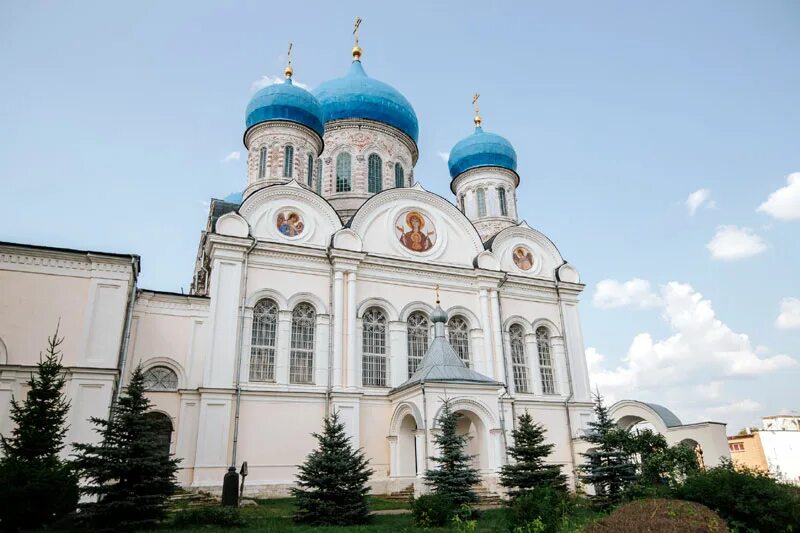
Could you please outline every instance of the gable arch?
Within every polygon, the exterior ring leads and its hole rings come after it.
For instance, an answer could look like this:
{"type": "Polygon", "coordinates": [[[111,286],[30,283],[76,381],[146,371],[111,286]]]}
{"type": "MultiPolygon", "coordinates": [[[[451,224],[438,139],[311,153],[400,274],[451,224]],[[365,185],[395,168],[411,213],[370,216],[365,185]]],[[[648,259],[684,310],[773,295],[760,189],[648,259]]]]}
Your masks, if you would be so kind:
{"type": "Polygon", "coordinates": [[[388,321],[395,321],[399,320],[399,315],[395,307],[387,299],[376,297],[366,299],[359,303],[356,314],[359,319],[363,317],[364,312],[370,308],[375,307],[382,309],[385,314],[388,321]]]}
{"type": "Polygon", "coordinates": [[[448,317],[448,321],[455,316],[462,316],[467,320],[470,330],[475,329],[481,329],[481,324],[476,314],[467,308],[462,306],[453,306],[446,310],[448,317]]]}
{"type": "Polygon", "coordinates": [[[535,330],[534,330],[530,321],[519,315],[513,315],[506,318],[503,323],[503,332],[507,333],[512,325],[517,324],[521,325],[523,327],[525,335],[533,334],[535,330]]]}
{"type": "Polygon", "coordinates": [[[142,367],[143,372],[149,370],[155,367],[163,366],[173,371],[176,375],[178,381],[177,385],[177,389],[188,388],[187,375],[181,364],[175,360],[169,357],[155,356],[156,357],[142,358],[139,363],[142,367]]]}
{"type": "Polygon", "coordinates": [[[424,428],[424,420],[418,406],[411,402],[406,401],[399,404],[395,409],[390,422],[390,435],[398,435],[400,432],[400,425],[405,417],[410,414],[414,419],[418,428],[424,428]]]}
{"type": "Polygon", "coordinates": [[[665,407],[657,404],[647,403],[634,400],[621,400],[612,405],[609,409],[609,415],[621,429],[628,429],[637,423],[644,421],[653,425],[659,433],[664,434],[668,428],[681,426],[682,422],[674,413],[665,407]]]}
{"type": "Polygon", "coordinates": [[[538,329],[538,328],[543,327],[547,329],[551,337],[561,337],[562,335],[560,329],[556,325],[556,324],[549,319],[545,318],[539,318],[533,321],[532,327],[532,331],[535,333],[538,329]]]}
{"type": "Polygon", "coordinates": [[[552,241],[542,233],[528,226],[526,222],[522,220],[518,225],[509,227],[502,230],[487,243],[500,262],[501,270],[517,275],[554,279],[557,269],[565,262],[558,249],[552,241]],[[516,265],[512,257],[513,250],[520,246],[528,249],[533,255],[533,266],[528,270],[523,270],[516,265]]]}
{"type": "Polygon", "coordinates": [[[321,315],[325,315],[329,313],[326,305],[323,300],[313,293],[307,292],[301,292],[293,295],[288,299],[286,310],[294,310],[300,303],[310,303],[315,309],[316,314],[321,315]]]}
{"type": "Polygon", "coordinates": [[[424,302],[419,301],[415,301],[408,304],[400,311],[399,318],[400,321],[407,321],[411,314],[418,311],[422,312],[427,316],[429,321],[433,310],[432,306],[424,302]]]}
{"type": "MultiPolygon", "coordinates": [[[[492,411],[481,401],[466,397],[457,397],[450,400],[451,410],[454,412],[462,410],[471,412],[480,418],[488,430],[498,428],[498,422],[492,411]]],[[[437,409],[433,419],[432,429],[436,429],[440,427],[439,421],[443,408],[443,403],[437,409]]]]}
{"type": "Polygon", "coordinates": [[[255,306],[257,302],[263,299],[272,299],[277,303],[279,310],[290,310],[288,300],[281,293],[273,289],[264,288],[251,293],[246,300],[245,306],[251,310],[255,306]]]}

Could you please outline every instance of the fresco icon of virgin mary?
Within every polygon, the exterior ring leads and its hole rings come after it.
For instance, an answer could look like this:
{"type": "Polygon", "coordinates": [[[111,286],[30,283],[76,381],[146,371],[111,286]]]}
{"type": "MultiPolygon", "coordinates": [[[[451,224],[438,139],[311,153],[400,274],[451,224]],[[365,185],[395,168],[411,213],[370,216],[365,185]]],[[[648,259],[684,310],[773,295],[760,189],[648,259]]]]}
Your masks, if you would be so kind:
{"type": "Polygon", "coordinates": [[[400,243],[406,248],[415,252],[424,252],[430,250],[436,242],[436,231],[431,221],[423,214],[417,211],[410,211],[399,217],[395,224],[400,243]]]}

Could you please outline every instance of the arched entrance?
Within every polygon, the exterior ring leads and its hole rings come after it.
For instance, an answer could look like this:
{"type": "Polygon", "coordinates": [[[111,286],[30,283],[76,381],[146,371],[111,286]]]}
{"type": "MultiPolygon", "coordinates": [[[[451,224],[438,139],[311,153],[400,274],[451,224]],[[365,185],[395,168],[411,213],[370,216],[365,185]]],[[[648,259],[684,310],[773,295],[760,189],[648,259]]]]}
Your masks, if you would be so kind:
{"type": "Polygon", "coordinates": [[[397,461],[397,470],[394,476],[403,477],[417,476],[418,472],[417,466],[418,462],[417,446],[416,442],[417,438],[417,425],[413,416],[410,413],[405,415],[401,421],[398,432],[396,445],[397,461]]]}
{"type": "Polygon", "coordinates": [[[474,467],[480,470],[486,470],[489,468],[488,439],[488,434],[487,429],[481,418],[471,411],[462,409],[455,412],[459,417],[457,428],[457,434],[466,436],[467,440],[465,449],[466,453],[472,456],[472,463],[474,467]]]}
{"type": "Polygon", "coordinates": [[[160,449],[164,455],[169,455],[170,451],[171,440],[173,429],[172,422],[169,416],[160,412],[152,411],[145,414],[145,415],[152,423],[153,430],[160,449]]]}

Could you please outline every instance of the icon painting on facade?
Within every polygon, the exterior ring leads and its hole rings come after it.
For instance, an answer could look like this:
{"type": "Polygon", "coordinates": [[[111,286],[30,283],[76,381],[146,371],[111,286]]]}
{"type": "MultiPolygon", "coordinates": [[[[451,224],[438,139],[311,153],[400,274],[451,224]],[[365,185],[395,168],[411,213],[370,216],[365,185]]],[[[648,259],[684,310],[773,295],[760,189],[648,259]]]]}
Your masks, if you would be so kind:
{"type": "Polygon", "coordinates": [[[280,233],[289,237],[294,237],[300,235],[304,229],[304,223],[300,214],[295,211],[287,211],[278,212],[276,222],[276,226],[280,233]]]}
{"type": "Polygon", "coordinates": [[[402,245],[408,249],[415,252],[424,252],[430,250],[436,242],[436,232],[432,222],[423,214],[417,211],[409,211],[399,216],[395,224],[399,240],[402,245]]]}
{"type": "Polygon", "coordinates": [[[529,250],[523,247],[516,247],[513,251],[512,255],[514,263],[518,268],[524,271],[528,271],[532,268],[534,263],[533,259],[532,254],[529,250]]]}

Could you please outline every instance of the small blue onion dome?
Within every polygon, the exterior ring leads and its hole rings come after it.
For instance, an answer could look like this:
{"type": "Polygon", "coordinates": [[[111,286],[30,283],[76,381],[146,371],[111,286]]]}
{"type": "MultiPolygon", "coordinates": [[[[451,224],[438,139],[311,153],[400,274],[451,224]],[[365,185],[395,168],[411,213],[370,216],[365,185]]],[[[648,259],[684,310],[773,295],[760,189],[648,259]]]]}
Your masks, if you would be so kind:
{"type": "Polygon", "coordinates": [[[287,77],[284,83],[277,83],[269,85],[259,90],[251,99],[246,110],[246,125],[248,129],[256,124],[276,120],[290,121],[306,126],[322,137],[324,133],[323,113],[319,101],[309,92],[293,84],[291,78],[287,77]]]}
{"type": "Polygon", "coordinates": [[[459,141],[450,152],[448,163],[450,175],[454,178],[466,171],[474,168],[491,166],[505,168],[516,172],[517,160],[516,153],[510,142],[502,136],[492,133],[484,132],[481,126],[476,126],[474,133],[459,141]]]}
{"type": "Polygon", "coordinates": [[[417,117],[413,108],[406,98],[395,89],[387,84],[368,77],[364,70],[360,60],[354,60],[346,76],[323,83],[313,91],[322,107],[325,122],[341,119],[356,118],[372,120],[395,127],[406,134],[416,143],[419,129],[417,117]]]}

